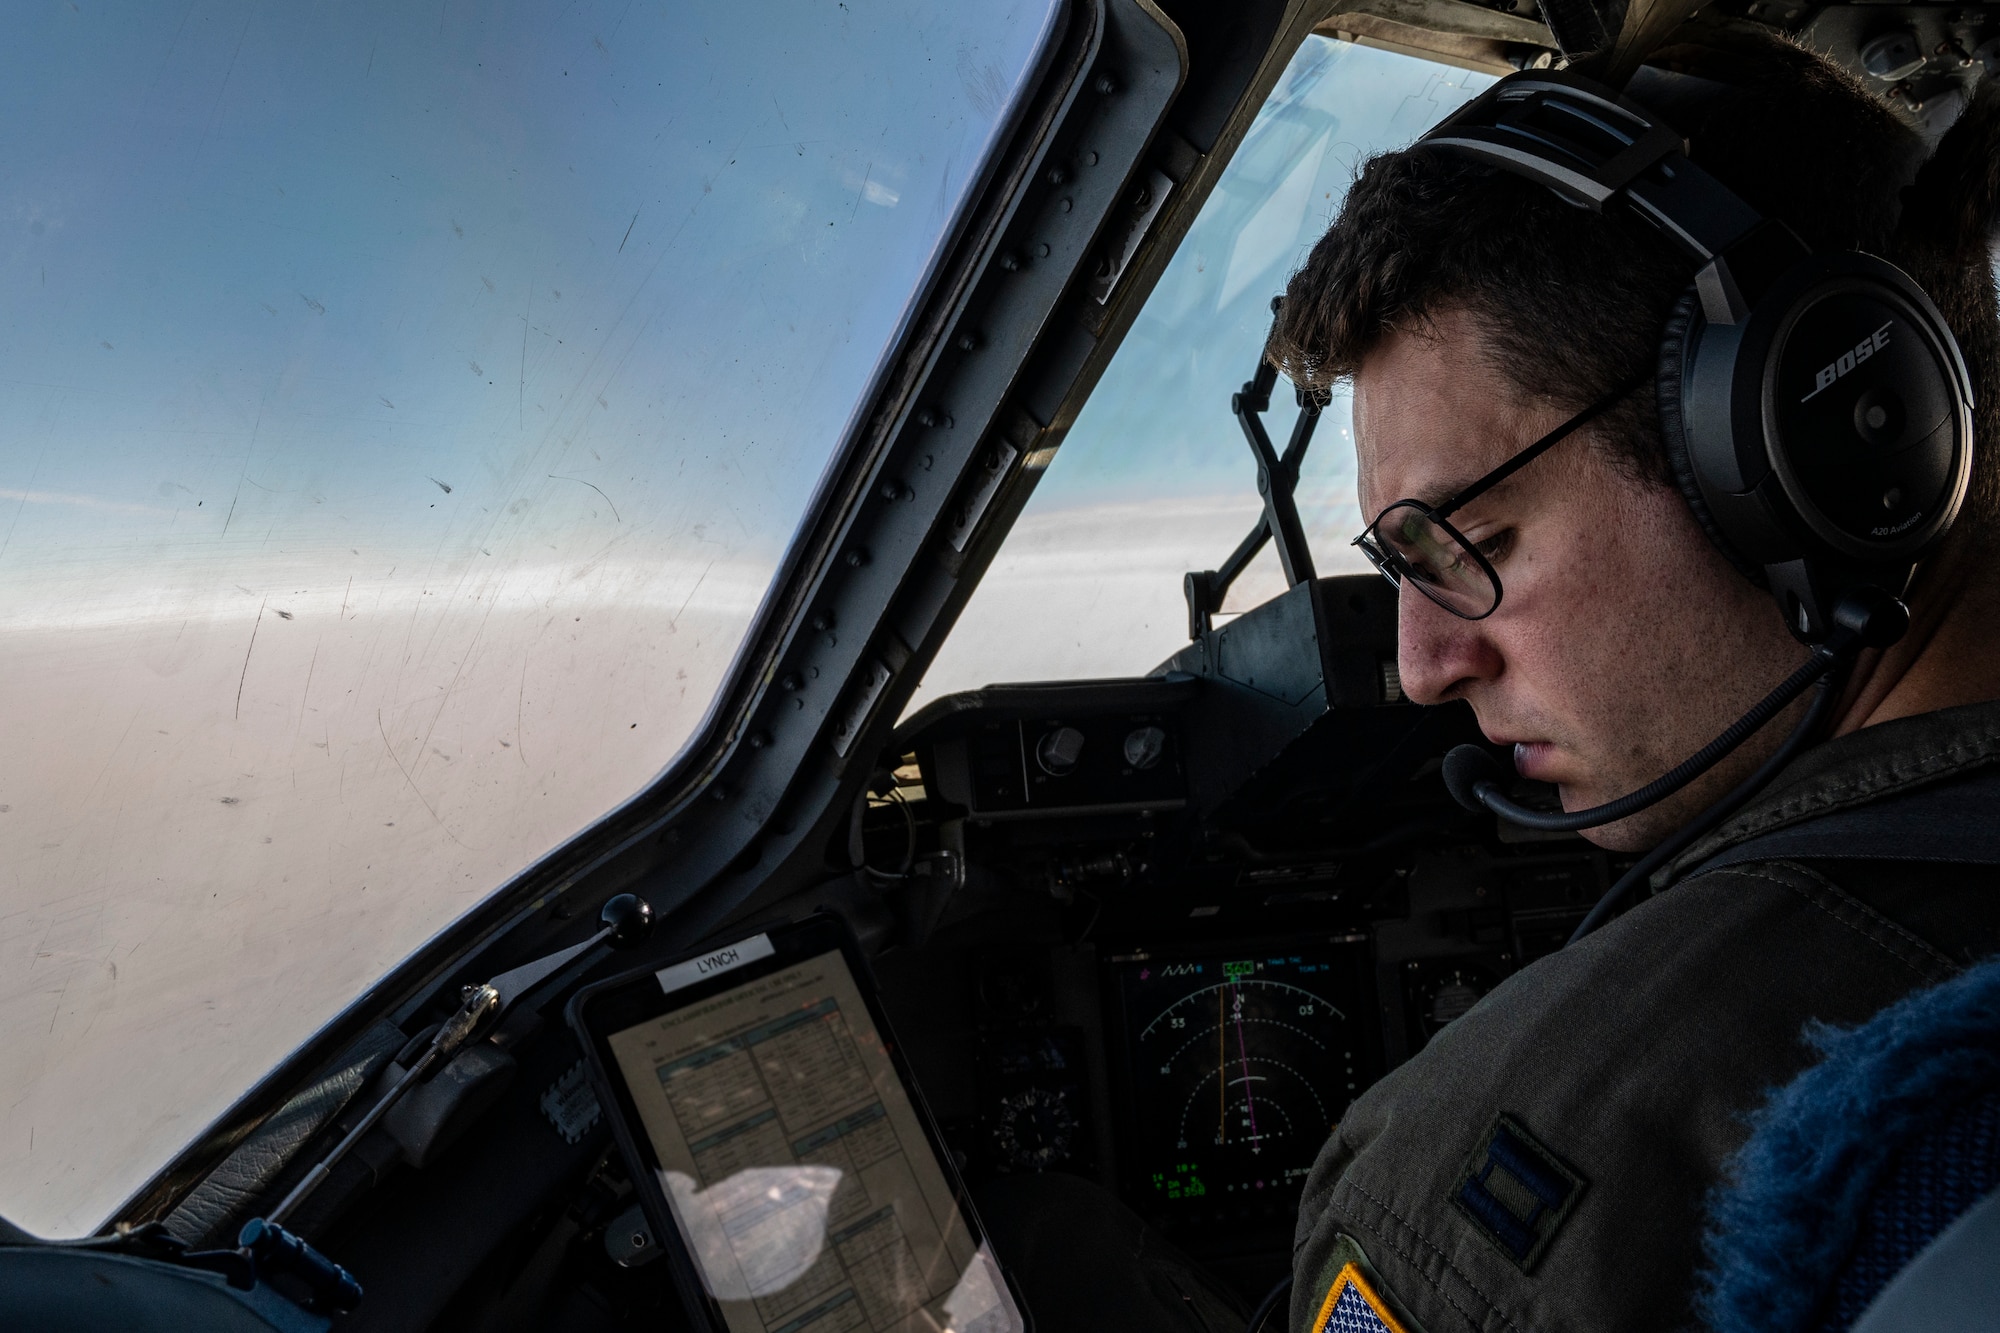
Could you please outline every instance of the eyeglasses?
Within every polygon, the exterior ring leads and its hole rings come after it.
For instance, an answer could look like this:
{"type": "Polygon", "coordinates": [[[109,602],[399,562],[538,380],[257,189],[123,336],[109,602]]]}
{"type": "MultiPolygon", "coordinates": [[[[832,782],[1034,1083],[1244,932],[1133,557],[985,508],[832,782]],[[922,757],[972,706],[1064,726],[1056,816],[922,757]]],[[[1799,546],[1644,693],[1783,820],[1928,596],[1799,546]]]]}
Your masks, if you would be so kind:
{"type": "Polygon", "coordinates": [[[1399,590],[1408,580],[1435,603],[1462,619],[1481,620],[1497,610],[1502,596],[1502,585],[1486,555],[1447,520],[1453,512],[1495,487],[1586,424],[1610,409],[1645,381],[1643,375],[1630,380],[1435,507],[1411,498],[1388,505],[1352,543],[1399,590]]]}

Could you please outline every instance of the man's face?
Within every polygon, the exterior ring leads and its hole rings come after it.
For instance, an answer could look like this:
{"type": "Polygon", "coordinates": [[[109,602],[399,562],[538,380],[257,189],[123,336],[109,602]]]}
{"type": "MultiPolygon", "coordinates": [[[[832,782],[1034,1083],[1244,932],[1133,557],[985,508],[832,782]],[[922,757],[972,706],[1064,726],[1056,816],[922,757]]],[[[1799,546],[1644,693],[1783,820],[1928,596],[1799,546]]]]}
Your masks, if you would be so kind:
{"type": "MultiPolygon", "coordinates": [[[[1788,635],[1769,596],[1740,577],[1705,538],[1679,494],[1615,467],[1583,430],[1452,516],[1453,526],[1488,553],[1504,591],[1499,610],[1482,621],[1458,619],[1411,586],[1400,598],[1399,661],[1403,690],[1419,703],[1467,699],[1488,739],[1512,746],[1522,776],[1559,785],[1565,809],[1578,809],[1614,799],[1661,775],[1707,742],[1803,661],[1806,652],[1788,635]]],[[[1493,368],[1472,319],[1452,312],[1421,333],[1391,334],[1367,357],[1354,379],[1353,407],[1363,522],[1402,497],[1439,503],[1565,420],[1572,409],[1528,400],[1493,368]]],[[[1732,785],[1778,745],[1793,720],[1788,712],[1707,776],[1665,803],[1585,835],[1609,849],[1635,850],[1650,846],[1732,785]]]]}

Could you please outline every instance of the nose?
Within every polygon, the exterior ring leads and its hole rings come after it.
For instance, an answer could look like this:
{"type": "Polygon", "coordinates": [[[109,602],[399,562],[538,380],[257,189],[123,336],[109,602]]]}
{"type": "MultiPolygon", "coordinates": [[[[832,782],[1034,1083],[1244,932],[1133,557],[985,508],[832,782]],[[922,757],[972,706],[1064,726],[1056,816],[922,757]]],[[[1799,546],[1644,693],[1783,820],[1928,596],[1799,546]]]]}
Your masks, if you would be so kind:
{"type": "Polygon", "coordinates": [[[1398,622],[1398,665],[1402,689],[1406,696],[1419,704],[1435,704],[1463,697],[1471,685],[1498,677],[1504,660],[1481,621],[1468,621],[1445,610],[1415,588],[1406,584],[1400,592],[1398,622]]]}

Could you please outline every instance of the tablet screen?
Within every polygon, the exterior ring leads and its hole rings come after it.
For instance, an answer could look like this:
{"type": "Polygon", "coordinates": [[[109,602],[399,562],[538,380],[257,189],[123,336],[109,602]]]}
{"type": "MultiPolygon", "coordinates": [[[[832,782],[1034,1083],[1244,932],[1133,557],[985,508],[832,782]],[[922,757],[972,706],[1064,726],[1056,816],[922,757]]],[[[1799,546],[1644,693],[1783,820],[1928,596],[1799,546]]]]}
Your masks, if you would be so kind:
{"type": "Polygon", "coordinates": [[[976,1245],[844,959],[833,949],[609,1035],[608,1041],[659,1165],[661,1182],[684,1241],[733,1333],[834,1333],[841,1330],[894,1330],[898,1333],[1021,1333],[1022,1321],[989,1254],[976,1245]]]}

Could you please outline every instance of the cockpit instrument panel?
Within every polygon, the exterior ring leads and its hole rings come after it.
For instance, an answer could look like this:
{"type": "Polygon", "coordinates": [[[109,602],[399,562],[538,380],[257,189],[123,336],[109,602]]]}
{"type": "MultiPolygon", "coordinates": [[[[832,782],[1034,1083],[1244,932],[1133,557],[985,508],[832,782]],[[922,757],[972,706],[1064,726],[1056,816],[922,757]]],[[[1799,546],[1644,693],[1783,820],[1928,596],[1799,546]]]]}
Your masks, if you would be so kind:
{"type": "Polygon", "coordinates": [[[940,794],[982,819],[1015,819],[1063,813],[1178,809],[1186,800],[1180,719],[1171,708],[1187,695],[1186,684],[1147,680],[1120,684],[1098,694],[1117,694],[1117,703],[1139,703],[1150,695],[1155,707],[1086,706],[1073,711],[984,718],[965,731],[937,740],[934,763],[940,794]]]}
{"type": "Polygon", "coordinates": [[[1357,941],[1197,954],[1131,953],[1110,958],[1108,983],[1120,1012],[1124,1049],[1122,1156],[1129,1178],[1128,1198],[1148,1218],[1172,1231],[1211,1230],[1290,1220],[1308,1170],[1347,1105],[1377,1074],[1370,1036],[1367,944],[1357,941]]]}

